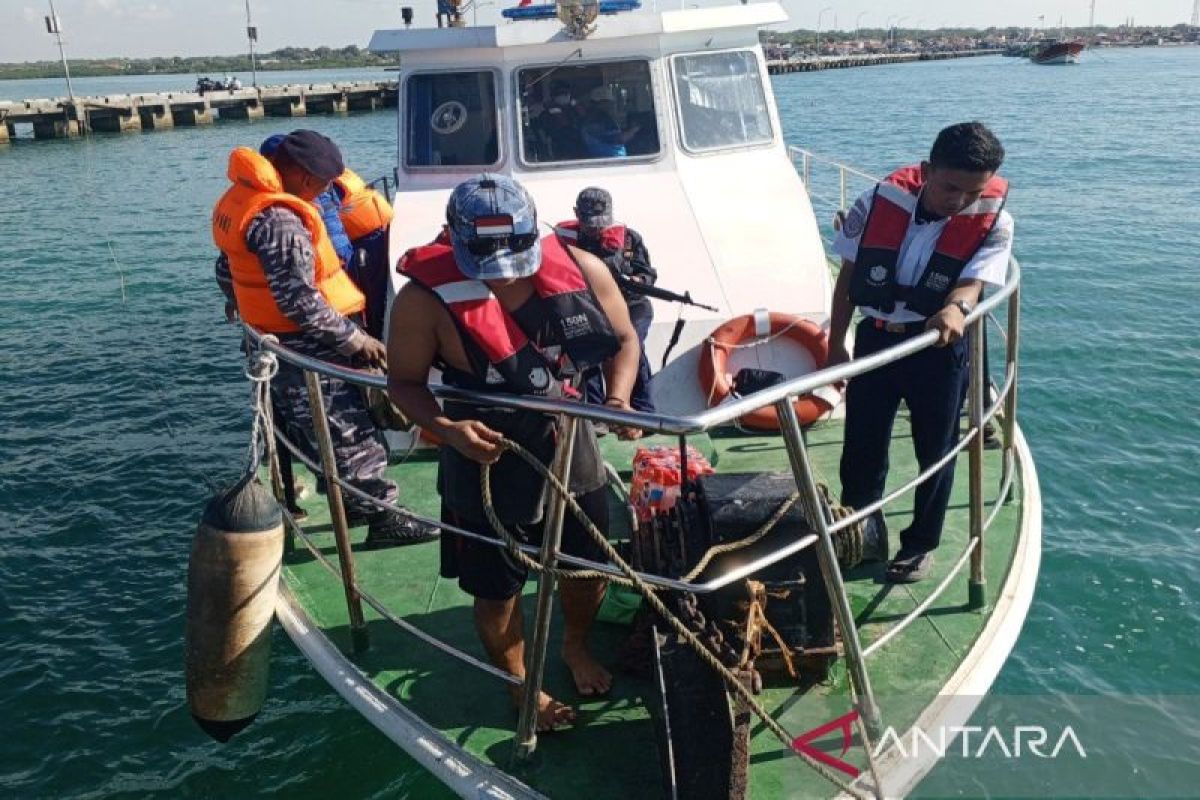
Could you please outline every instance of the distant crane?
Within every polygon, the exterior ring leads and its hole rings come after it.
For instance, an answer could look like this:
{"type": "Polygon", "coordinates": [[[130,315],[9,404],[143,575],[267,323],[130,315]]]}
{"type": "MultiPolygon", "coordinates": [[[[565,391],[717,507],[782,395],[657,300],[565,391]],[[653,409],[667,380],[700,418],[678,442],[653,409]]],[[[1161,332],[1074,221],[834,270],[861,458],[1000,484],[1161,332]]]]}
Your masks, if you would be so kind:
{"type": "Polygon", "coordinates": [[[1194,28],[1200,27],[1200,0],[1195,0],[1194,2],[1190,26],[1194,28]]]}

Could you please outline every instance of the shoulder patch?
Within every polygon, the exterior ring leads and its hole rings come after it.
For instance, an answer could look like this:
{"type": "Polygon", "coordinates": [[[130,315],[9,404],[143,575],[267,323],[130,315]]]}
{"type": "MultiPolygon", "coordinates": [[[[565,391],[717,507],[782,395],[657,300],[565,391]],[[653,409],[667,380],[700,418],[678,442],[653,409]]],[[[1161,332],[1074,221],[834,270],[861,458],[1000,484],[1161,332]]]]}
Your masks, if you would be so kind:
{"type": "Polygon", "coordinates": [[[856,239],[861,235],[865,226],[867,209],[863,200],[859,198],[849,212],[846,217],[843,223],[841,232],[843,236],[849,239],[856,239]]]}
{"type": "Polygon", "coordinates": [[[989,245],[998,247],[1007,245],[1011,242],[1013,235],[1012,228],[996,226],[988,236],[986,241],[989,245]]]}

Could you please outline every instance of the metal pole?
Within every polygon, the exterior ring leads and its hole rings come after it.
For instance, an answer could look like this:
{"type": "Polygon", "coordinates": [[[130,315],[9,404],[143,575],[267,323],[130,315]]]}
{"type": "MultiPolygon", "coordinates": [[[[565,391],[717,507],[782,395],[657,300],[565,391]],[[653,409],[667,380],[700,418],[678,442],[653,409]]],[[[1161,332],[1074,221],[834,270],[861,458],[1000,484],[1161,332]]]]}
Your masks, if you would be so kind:
{"type": "Polygon", "coordinates": [[[846,174],[845,165],[839,164],[840,190],[840,203],[839,210],[843,210],[847,207],[846,174]]]}
{"type": "Polygon", "coordinates": [[[63,67],[71,106],[79,123],[81,131],[86,133],[88,129],[86,108],[77,102],[73,90],[68,61],[65,56],[65,49],[61,34],[60,22],[53,5],[53,0],[48,0],[50,11],[49,25],[56,37],[57,46],[60,51],[60,57],[63,67]]]}
{"type": "Polygon", "coordinates": [[[968,402],[970,424],[975,432],[968,447],[969,459],[969,531],[971,539],[978,540],[971,556],[971,570],[969,585],[968,608],[981,610],[986,604],[986,581],[983,573],[984,559],[983,526],[984,522],[983,479],[984,439],[983,425],[984,399],[987,391],[984,372],[983,328],[987,316],[981,315],[968,332],[970,349],[968,402]]]}
{"type": "Polygon", "coordinates": [[[799,422],[790,398],[778,401],[775,406],[794,475],[800,494],[800,503],[810,526],[818,534],[817,557],[840,631],[850,673],[857,696],[859,711],[873,737],[882,733],[882,723],[862,654],[862,648],[830,533],[824,508],[812,472],[799,422]]]}
{"type": "Polygon", "coordinates": [[[369,637],[357,588],[352,550],[350,545],[347,520],[340,487],[337,482],[338,475],[328,423],[323,402],[323,395],[318,377],[315,373],[305,370],[305,377],[311,414],[320,452],[322,467],[331,519],[333,525],[339,562],[349,615],[353,647],[357,653],[369,648],[369,637]]]}
{"type": "MultiPolygon", "coordinates": [[[[532,643],[526,654],[526,672],[517,734],[515,756],[520,760],[528,760],[536,750],[537,742],[536,723],[539,698],[543,682],[555,583],[555,576],[548,570],[556,565],[566,507],[565,498],[557,491],[552,489],[541,546],[540,562],[545,570],[539,574],[536,613],[532,643]]],[[[578,418],[560,415],[558,421],[559,443],[551,469],[564,486],[569,486],[572,457],[578,418]]]]}
{"type": "Polygon", "coordinates": [[[257,77],[255,51],[255,44],[257,37],[257,31],[255,30],[251,20],[250,0],[246,0],[245,4],[246,8],[247,30],[252,71],[252,85],[257,89],[257,77]]]}
{"type": "MultiPolygon", "coordinates": [[[[1018,355],[1019,341],[1021,288],[1019,284],[1008,299],[1006,350],[1006,383],[1010,374],[1014,376],[1008,393],[1004,400],[1002,426],[1002,438],[1005,457],[1003,462],[1002,483],[1006,480],[1015,460],[1014,440],[1016,420],[1018,355]]],[[[1004,503],[1011,500],[1011,492],[1009,497],[1003,498],[1004,503]]]]}

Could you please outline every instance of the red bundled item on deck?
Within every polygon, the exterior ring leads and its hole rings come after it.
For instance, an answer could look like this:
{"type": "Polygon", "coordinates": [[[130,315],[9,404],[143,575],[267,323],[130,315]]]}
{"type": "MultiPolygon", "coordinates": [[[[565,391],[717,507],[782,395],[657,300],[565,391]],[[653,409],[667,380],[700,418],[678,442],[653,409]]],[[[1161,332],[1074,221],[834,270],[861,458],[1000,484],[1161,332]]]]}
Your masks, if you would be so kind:
{"type": "MultiPolygon", "coordinates": [[[[681,480],[680,452],[678,447],[655,446],[638,448],[633,459],[633,473],[630,496],[639,520],[644,521],[657,514],[664,513],[674,506],[680,494],[681,480]]],[[[686,453],[687,475],[689,482],[694,481],[703,475],[713,474],[715,470],[701,452],[689,445],[686,453]]]]}

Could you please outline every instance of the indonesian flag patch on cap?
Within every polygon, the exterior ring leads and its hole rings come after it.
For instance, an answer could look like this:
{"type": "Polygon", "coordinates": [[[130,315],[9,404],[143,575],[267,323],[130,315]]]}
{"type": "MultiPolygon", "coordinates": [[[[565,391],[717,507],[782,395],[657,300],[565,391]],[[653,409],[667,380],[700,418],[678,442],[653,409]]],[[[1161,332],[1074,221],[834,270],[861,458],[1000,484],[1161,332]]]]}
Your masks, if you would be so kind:
{"type": "Polygon", "coordinates": [[[488,215],[475,218],[475,235],[483,237],[494,237],[510,235],[514,233],[514,223],[512,215],[488,215]]]}

